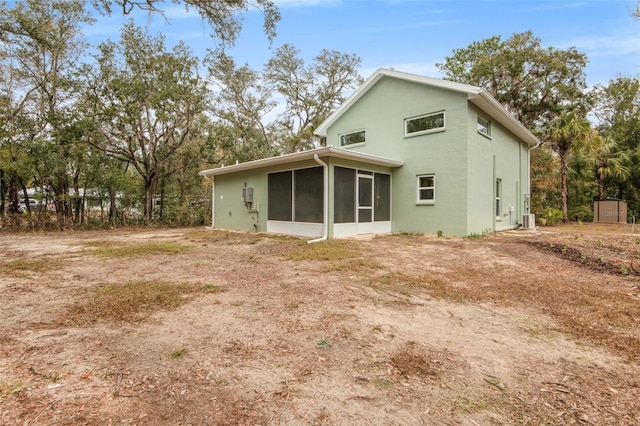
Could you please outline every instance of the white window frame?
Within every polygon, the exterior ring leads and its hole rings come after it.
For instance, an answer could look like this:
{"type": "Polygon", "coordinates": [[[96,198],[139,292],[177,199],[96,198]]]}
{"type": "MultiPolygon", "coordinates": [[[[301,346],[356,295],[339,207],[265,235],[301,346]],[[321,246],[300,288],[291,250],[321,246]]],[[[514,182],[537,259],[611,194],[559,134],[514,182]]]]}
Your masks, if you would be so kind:
{"type": "Polygon", "coordinates": [[[416,204],[421,205],[431,205],[435,204],[435,173],[425,174],[417,175],[416,180],[417,187],[416,200],[416,204]],[[421,191],[426,189],[432,189],[433,193],[433,199],[421,199],[421,191]],[[420,179],[426,177],[431,177],[433,182],[432,186],[421,186],[420,179]]]}
{"type": "Polygon", "coordinates": [[[502,202],[502,192],[503,194],[502,185],[502,179],[497,178],[495,182],[495,207],[496,211],[495,212],[497,222],[502,220],[502,209],[503,211],[502,202]]]}
{"type": "Polygon", "coordinates": [[[352,131],[344,133],[339,134],[338,136],[339,144],[340,147],[345,148],[365,145],[367,140],[367,134],[366,129],[359,129],[361,130],[352,131]],[[343,144],[343,137],[345,137],[353,134],[357,134],[358,133],[363,133],[364,135],[364,141],[350,144],[343,144]]]}
{"type": "Polygon", "coordinates": [[[477,118],[477,132],[481,135],[487,138],[491,139],[491,121],[480,115],[478,115],[477,118]],[[480,122],[481,120],[487,123],[485,125],[480,122]],[[482,131],[481,128],[486,128],[486,132],[482,131]]]}
{"type": "Polygon", "coordinates": [[[439,132],[446,131],[446,114],[444,110],[440,110],[442,111],[438,111],[413,117],[405,118],[404,123],[404,133],[405,137],[410,137],[439,132]],[[436,116],[437,115],[442,115],[443,123],[442,127],[432,128],[409,133],[407,130],[408,124],[410,121],[428,117],[436,116]]]}

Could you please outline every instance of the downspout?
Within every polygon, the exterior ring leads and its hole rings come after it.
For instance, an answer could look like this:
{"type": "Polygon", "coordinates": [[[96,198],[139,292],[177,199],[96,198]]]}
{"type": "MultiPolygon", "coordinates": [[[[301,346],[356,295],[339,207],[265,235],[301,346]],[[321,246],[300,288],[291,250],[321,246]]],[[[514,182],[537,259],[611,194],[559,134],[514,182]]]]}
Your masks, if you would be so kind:
{"type": "Polygon", "coordinates": [[[329,184],[328,180],[329,176],[328,165],[320,159],[318,155],[314,153],[314,159],[317,163],[323,167],[324,171],[324,201],[324,225],[323,236],[319,238],[307,241],[308,244],[310,244],[322,241],[327,240],[328,236],[329,210],[329,184]]]}
{"type": "Polygon", "coordinates": [[[203,175],[203,177],[207,180],[211,182],[212,187],[212,191],[211,196],[212,194],[211,205],[212,210],[211,217],[211,229],[215,229],[214,220],[215,214],[214,216],[215,210],[215,179],[210,179],[207,175],[203,175]]]}

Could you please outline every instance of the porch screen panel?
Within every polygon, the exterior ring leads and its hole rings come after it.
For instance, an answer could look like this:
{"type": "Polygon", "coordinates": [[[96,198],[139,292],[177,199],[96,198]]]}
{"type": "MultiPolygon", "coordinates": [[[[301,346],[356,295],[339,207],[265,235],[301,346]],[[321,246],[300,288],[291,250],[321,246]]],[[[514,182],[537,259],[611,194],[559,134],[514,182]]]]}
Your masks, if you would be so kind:
{"type": "Polygon", "coordinates": [[[340,167],[334,167],[334,223],[351,223],[355,222],[355,188],[356,170],[340,167]]]}
{"type": "Polygon", "coordinates": [[[294,170],[294,200],[295,210],[294,221],[301,222],[322,223],[324,215],[324,180],[322,167],[315,167],[311,168],[294,170]]]}
{"type": "Polygon", "coordinates": [[[287,172],[272,173],[268,175],[268,220],[287,221],[292,221],[292,171],[285,171],[287,172]]]}
{"type": "Polygon", "coordinates": [[[391,182],[390,175],[376,173],[374,176],[374,221],[390,221],[391,205],[391,182]]]}

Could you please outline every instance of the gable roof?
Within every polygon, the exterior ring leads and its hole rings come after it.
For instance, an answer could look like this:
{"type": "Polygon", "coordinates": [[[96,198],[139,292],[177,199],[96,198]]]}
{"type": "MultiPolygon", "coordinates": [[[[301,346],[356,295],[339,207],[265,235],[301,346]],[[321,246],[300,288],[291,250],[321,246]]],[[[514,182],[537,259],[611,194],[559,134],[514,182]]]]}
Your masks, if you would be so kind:
{"type": "Polygon", "coordinates": [[[318,127],[314,132],[319,136],[326,137],[327,131],[329,127],[383,77],[389,77],[467,94],[469,101],[488,114],[519,138],[530,146],[537,146],[540,142],[528,129],[508,112],[489,92],[482,88],[474,86],[441,79],[432,78],[388,69],[380,68],[368,79],[335,111],[323,122],[318,127]]]}
{"type": "Polygon", "coordinates": [[[403,161],[394,160],[335,147],[329,146],[279,156],[266,158],[228,166],[223,166],[212,169],[200,171],[198,175],[205,176],[215,176],[259,168],[290,163],[298,161],[310,160],[314,159],[316,154],[319,157],[331,157],[362,162],[369,164],[393,168],[401,167],[404,163],[403,161]]]}

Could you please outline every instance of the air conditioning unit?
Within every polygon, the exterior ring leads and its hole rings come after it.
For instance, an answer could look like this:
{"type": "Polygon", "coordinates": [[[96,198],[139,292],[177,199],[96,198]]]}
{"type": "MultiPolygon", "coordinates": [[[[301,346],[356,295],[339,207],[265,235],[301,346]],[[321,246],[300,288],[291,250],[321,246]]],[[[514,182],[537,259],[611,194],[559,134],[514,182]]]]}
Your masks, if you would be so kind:
{"type": "Polygon", "coordinates": [[[535,215],[533,214],[523,214],[522,219],[522,228],[525,229],[535,229],[535,215]]]}

